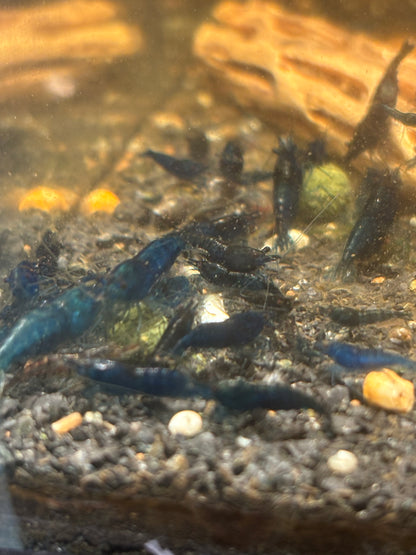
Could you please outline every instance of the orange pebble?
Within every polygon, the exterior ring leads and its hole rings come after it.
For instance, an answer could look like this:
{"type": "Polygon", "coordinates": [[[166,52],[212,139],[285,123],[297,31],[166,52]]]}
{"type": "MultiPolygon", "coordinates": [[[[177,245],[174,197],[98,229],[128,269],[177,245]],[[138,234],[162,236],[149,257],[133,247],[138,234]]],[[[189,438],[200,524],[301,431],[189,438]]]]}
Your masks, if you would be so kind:
{"type": "Polygon", "coordinates": [[[45,186],[40,186],[30,190],[24,194],[19,204],[19,211],[25,211],[33,209],[41,210],[45,212],[49,212],[57,210],[64,211],[68,211],[74,203],[76,199],[76,195],[72,191],[65,189],[57,189],[45,186]]]}
{"type": "Polygon", "coordinates": [[[112,214],[120,202],[120,200],[116,194],[109,190],[105,189],[96,189],[91,192],[84,198],[82,202],[81,209],[84,213],[88,215],[92,214],[96,212],[103,212],[107,213],[112,214]]]}
{"type": "Polygon", "coordinates": [[[83,419],[82,415],[78,412],[74,412],[54,422],[51,426],[54,432],[58,434],[64,434],[77,427],[82,423],[83,419]]]}
{"type": "Polygon", "coordinates": [[[373,284],[380,284],[384,283],[384,282],[386,278],[383,276],[378,276],[374,278],[373,278],[370,283],[373,284]]]}
{"type": "Polygon", "coordinates": [[[386,368],[381,371],[373,371],[366,375],[363,385],[363,395],[367,402],[378,407],[393,411],[406,413],[412,410],[414,402],[414,388],[413,383],[402,378],[393,371],[386,368]]]}

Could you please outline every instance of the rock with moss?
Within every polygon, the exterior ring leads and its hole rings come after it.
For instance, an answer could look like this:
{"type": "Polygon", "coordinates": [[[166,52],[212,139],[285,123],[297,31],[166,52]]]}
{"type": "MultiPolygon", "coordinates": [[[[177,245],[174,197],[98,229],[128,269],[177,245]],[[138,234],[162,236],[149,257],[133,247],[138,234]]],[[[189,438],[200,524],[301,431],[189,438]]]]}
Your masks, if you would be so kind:
{"type": "Polygon", "coordinates": [[[318,223],[345,220],[350,216],[352,208],[353,193],[349,179],[345,172],[333,163],[329,163],[312,169],[314,170],[306,172],[304,180],[299,209],[299,215],[302,220],[307,223],[319,215],[318,223]]]}

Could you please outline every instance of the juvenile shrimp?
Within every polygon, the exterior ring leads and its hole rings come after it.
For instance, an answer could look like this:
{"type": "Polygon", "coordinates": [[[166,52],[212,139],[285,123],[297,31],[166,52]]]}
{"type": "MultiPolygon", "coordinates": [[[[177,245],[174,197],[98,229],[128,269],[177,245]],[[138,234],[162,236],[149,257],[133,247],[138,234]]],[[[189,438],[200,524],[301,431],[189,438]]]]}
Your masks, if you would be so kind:
{"type": "Polygon", "coordinates": [[[164,153],[154,151],[149,149],[142,154],[142,156],[150,157],[160,166],[165,170],[180,179],[191,181],[201,175],[207,168],[207,166],[191,159],[181,159],[173,157],[164,153]]]}
{"type": "Polygon", "coordinates": [[[225,245],[213,238],[201,234],[193,233],[183,233],[182,236],[191,246],[200,248],[204,250],[209,261],[219,264],[223,267],[230,271],[246,273],[252,272],[269,262],[280,258],[276,255],[268,255],[269,247],[260,250],[244,245],[225,245]]]}
{"type": "Polygon", "coordinates": [[[104,296],[106,300],[111,302],[120,301],[139,301],[145,297],[162,274],[170,269],[178,256],[185,246],[183,239],[177,233],[172,233],[151,242],[141,251],[137,255],[118,264],[104,279],[104,296]]]}
{"type": "Polygon", "coordinates": [[[43,235],[40,243],[36,249],[36,264],[41,275],[51,277],[55,275],[58,267],[58,259],[62,246],[61,242],[59,241],[57,233],[53,232],[49,228],[43,235]]]}
{"type": "Polygon", "coordinates": [[[20,303],[29,302],[37,296],[39,292],[39,276],[36,268],[36,264],[27,260],[24,260],[11,270],[9,277],[5,278],[5,282],[8,283],[15,301],[20,304],[20,303]]]}
{"type": "Polygon", "coordinates": [[[186,136],[186,140],[188,144],[188,151],[191,159],[202,163],[207,159],[209,152],[209,142],[205,134],[202,130],[196,128],[192,128],[186,136]]]}
{"type": "Polygon", "coordinates": [[[357,308],[342,306],[344,307],[331,307],[329,310],[329,317],[335,322],[345,326],[357,326],[369,324],[386,320],[393,318],[410,318],[411,314],[408,312],[399,310],[381,309],[355,309],[357,308]]]}
{"type": "Polygon", "coordinates": [[[245,312],[233,314],[230,318],[221,322],[213,322],[201,324],[193,329],[177,342],[172,352],[175,355],[181,355],[188,347],[205,348],[222,348],[243,345],[254,340],[261,332],[266,322],[266,319],[263,313],[254,311],[247,311],[245,312]]]}
{"type": "Polygon", "coordinates": [[[238,272],[231,272],[216,264],[205,261],[191,261],[198,269],[201,275],[206,281],[223,290],[225,288],[229,289],[229,293],[237,294],[248,301],[258,305],[266,305],[273,306],[280,310],[290,310],[292,303],[291,299],[285,296],[277,286],[272,281],[262,274],[250,274],[238,272]]]}
{"type": "Polygon", "coordinates": [[[297,147],[291,137],[285,138],[279,137],[279,147],[273,151],[278,155],[273,174],[274,189],[273,190],[273,207],[276,225],[276,231],[278,235],[277,245],[280,250],[284,250],[288,247],[290,239],[288,234],[293,221],[297,214],[300,194],[303,180],[303,167],[298,157],[297,147]]]}
{"type": "Polygon", "coordinates": [[[102,306],[98,288],[79,286],[66,291],[51,301],[29,312],[20,318],[11,329],[0,348],[0,370],[7,370],[12,363],[24,359],[29,355],[47,353],[66,341],[77,338],[93,324],[102,306]]]}
{"type": "Polygon", "coordinates": [[[351,344],[335,341],[327,343],[318,343],[314,346],[317,350],[331,357],[338,364],[349,370],[368,370],[378,368],[394,366],[400,366],[414,370],[416,369],[416,362],[395,353],[379,349],[361,348],[351,344]]]}
{"type": "Polygon", "coordinates": [[[228,141],[221,154],[219,165],[220,171],[223,177],[231,183],[240,183],[244,165],[244,160],[243,151],[238,141],[228,141]]]}
{"type": "Polygon", "coordinates": [[[261,213],[255,212],[250,213],[239,213],[227,215],[210,221],[204,221],[192,222],[188,224],[181,230],[181,234],[194,233],[216,238],[221,240],[227,242],[238,237],[244,236],[253,231],[256,221],[259,217],[261,213]]]}

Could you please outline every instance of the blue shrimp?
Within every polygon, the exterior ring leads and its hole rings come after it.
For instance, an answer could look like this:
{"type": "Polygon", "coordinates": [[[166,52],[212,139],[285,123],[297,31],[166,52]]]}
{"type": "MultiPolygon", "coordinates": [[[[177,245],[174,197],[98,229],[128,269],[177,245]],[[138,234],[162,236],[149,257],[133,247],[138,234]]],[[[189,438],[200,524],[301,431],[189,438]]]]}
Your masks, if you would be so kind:
{"type": "Polygon", "coordinates": [[[412,370],[416,370],[416,362],[395,353],[379,349],[361,348],[351,344],[336,341],[328,343],[317,343],[315,346],[317,350],[329,356],[338,364],[349,370],[368,370],[385,367],[394,366],[401,366],[412,370]]]}
{"type": "Polygon", "coordinates": [[[270,410],[286,410],[306,408],[310,408],[320,413],[325,413],[326,411],[324,407],[312,397],[283,384],[276,384],[272,385],[251,383],[242,379],[221,381],[214,389],[214,395],[216,400],[226,407],[233,410],[246,411],[260,408],[270,410]]]}
{"type": "Polygon", "coordinates": [[[273,255],[268,255],[269,247],[260,250],[244,245],[225,245],[213,238],[201,234],[189,232],[183,232],[182,236],[189,245],[205,250],[209,261],[219,264],[231,272],[251,272],[256,270],[267,263],[275,260],[280,257],[273,255]]]}
{"type": "Polygon", "coordinates": [[[288,310],[292,307],[292,302],[290,298],[285,296],[277,286],[265,276],[261,274],[248,274],[240,272],[230,272],[218,265],[204,261],[193,261],[193,263],[198,269],[202,277],[213,285],[222,289],[228,288],[230,293],[237,294],[248,301],[258,305],[266,305],[273,306],[279,310],[288,310]]]}
{"type": "Polygon", "coordinates": [[[151,150],[147,150],[143,155],[151,158],[159,165],[168,172],[180,179],[191,181],[202,174],[208,167],[199,162],[189,159],[179,159],[163,153],[151,150]]]}
{"type": "Polygon", "coordinates": [[[202,130],[196,128],[192,128],[187,135],[186,140],[188,144],[188,150],[190,157],[194,160],[199,162],[203,162],[207,159],[209,152],[209,142],[205,134],[202,130]]]}
{"type": "Polygon", "coordinates": [[[286,138],[279,138],[279,148],[273,151],[278,155],[273,174],[274,189],[273,190],[273,205],[276,224],[276,231],[278,235],[277,245],[280,250],[287,248],[289,241],[289,231],[292,223],[297,214],[300,194],[303,181],[303,167],[298,157],[297,148],[291,137],[286,138]]]}
{"type": "Polygon", "coordinates": [[[325,409],[321,404],[311,397],[282,384],[268,385],[251,383],[242,379],[222,381],[213,387],[191,379],[178,370],[157,367],[143,368],[136,368],[116,361],[95,359],[78,359],[66,357],[67,362],[74,367],[80,375],[99,383],[115,387],[108,392],[118,394],[120,388],[159,397],[189,398],[200,397],[207,400],[214,399],[230,410],[246,411],[255,409],[284,410],[310,408],[320,413],[326,413],[325,409]]]}
{"type": "Polygon", "coordinates": [[[10,365],[16,361],[25,359],[29,355],[46,353],[55,348],[60,344],[68,340],[75,339],[88,329],[94,322],[102,304],[96,289],[89,287],[78,286],[66,291],[50,302],[31,311],[19,319],[11,329],[0,348],[0,370],[7,370],[10,365]]]}
{"type": "Polygon", "coordinates": [[[221,154],[220,163],[220,171],[223,177],[230,183],[236,184],[237,183],[248,186],[254,185],[259,182],[268,180],[273,176],[272,172],[257,170],[243,173],[244,162],[243,151],[240,145],[237,141],[229,141],[224,148],[221,154]]]}
{"type": "Polygon", "coordinates": [[[36,297],[39,293],[39,276],[34,263],[24,260],[18,264],[15,268],[12,269],[9,275],[4,281],[8,284],[17,303],[22,303],[30,301],[36,297]]]}
{"type": "Polygon", "coordinates": [[[406,40],[402,45],[400,50],[390,63],[386,70],[377,87],[366,114],[356,127],[351,141],[348,145],[348,150],[345,156],[345,162],[348,164],[360,154],[366,150],[376,148],[380,141],[387,137],[389,128],[388,114],[383,105],[393,108],[396,106],[398,91],[398,83],[397,74],[398,68],[401,62],[413,49],[415,46],[406,40]]]}
{"type": "Polygon", "coordinates": [[[262,330],[266,322],[264,314],[260,312],[252,311],[233,314],[230,318],[222,322],[214,322],[202,324],[193,329],[177,342],[173,350],[173,354],[177,355],[183,353],[188,347],[211,348],[209,347],[222,348],[233,346],[243,345],[255,339],[262,330]]]}
{"type": "Polygon", "coordinates": [[[142,368],[134,367],[112,360],[88,359],[72,359],[68,359],[69,364],[74,366],[79,374],[95,381],[120,388],[124,388],[145,394],[163,397],[185,398],[202,397],[206,399],[212,399],[213,395],[210,387],[191,379],[178,370],[172,370],[167,368],[153,367],[142,368]]]}
{"type": "Polygon", "coordinates": [[[197,267],[202,277],[206,280],[214,285],[224,288],[235,288],[253,291],[263,291],[268,290],[271,292],[275,292],[275,288],[265,276],[256,274],[257,275],[252,275],[241,272],[228,271],[220,265],[204,261],[192,260],[193,264],[197,267]]]}
{"type": "Polygon", "coordinates": [[[105,279],[104,292],[105,300],[112,302],[123,301],[139,301],[145,297],[162,274],[170,269],[173,264],[185,245],[183,240],[178,234],[172,233],[153,241],[135,256],[117,265],[109,274],[105,279]]]}
{"type": "Polygon", "coordinates": [[[54,276],[58,268],[58,259],[62,246],[61,242],[59,241],[57,233],[53,232],[49,229],[43,234],[41,241],[36,250],[37,266],[41,275],[50,277],[54,276]]]}
{"type": "Polygon", "coordinates": [[[228,181],[232,183],[239,183],[241,180],[244,163],[243,151],[240,145],[237,141],[228,141],[221,154],[219,165],[222,176],[228,181]]]}
{"type": "Polygon", "coordinates": [[[253,232],[255,228],[255,222],[260,216],[260,212],[253,212],[249,213],[239,213],[227,215],[210,221],[191,222],[184,227],[181,232],[183,234],[191,233],[202,234],[209,237],[213,237],[221,240],[227,242],[243,235],[253,232]]]}
{"type": "Polygon", "coordinates": [[[398,208],[398,190],[401,185],[401,180],[397,170],[392,173],[388,170],[384,173],[370,168],[367,173],[366,181],[371,183],[372,189],[360,215],[357,220],[348,238],[340,261],[335,271],[335,275],[347,280],[352,272],[352,267],[355,262],[362,262],[379,252],[394,221],[398,208]]]}

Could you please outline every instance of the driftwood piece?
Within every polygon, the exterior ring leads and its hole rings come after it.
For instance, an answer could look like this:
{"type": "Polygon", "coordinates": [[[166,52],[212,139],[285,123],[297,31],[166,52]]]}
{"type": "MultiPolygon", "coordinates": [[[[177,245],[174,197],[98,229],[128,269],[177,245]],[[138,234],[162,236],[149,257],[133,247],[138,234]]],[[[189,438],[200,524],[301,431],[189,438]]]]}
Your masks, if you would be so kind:
{"type": "Polygon", "coordinates": [[[90,73],[92,69],[115,58],[130,55],[140,50],[143,45],[143,38],[138,28],[123,21],[120,17],[116,4],[103,0],[70,0],[65,2],[49,3],[32,7],[0,10],[0,100],[15,97],[28,91],[32,92],[40,85],[52,94],[70,96],[70,85],[73,78],[90,73]]]}
{"type": "MultiPolygon", "coordinates": [[[[195,34],[194,51],[215,73],[218,82],[233,95],[237,102],[263,116],[266,121],[275,125],[279,132],[292,132],[298,137],[308,140],[324,134],[333,154],[343,158],[347,151],[347,143],[352,139],[355,128],[365,115],[378,84],[390,63],[399,50],[403,37],[386,43],[357,32],[348,31],[319,17],[290,13],[274,3],[257,0],[252,0],[245,3],[226,1],[219,4],[213,12],[214,21],[202,24],[195,34]]],[[[353,164],[360,169],[369,164],[396,167],[415,156],[416,130],[391,119],[389,133],[382,138],[375,152],[361,154],[353,164]]],[[[398,71],[399,91],[397,108],[403,111],[416,111],[416,55],[413,51],[401,64],[398,71]]],[[[411,169],[404,176],[404,195],[412,197],[416,207],[416,170],[411,169]]]]}

